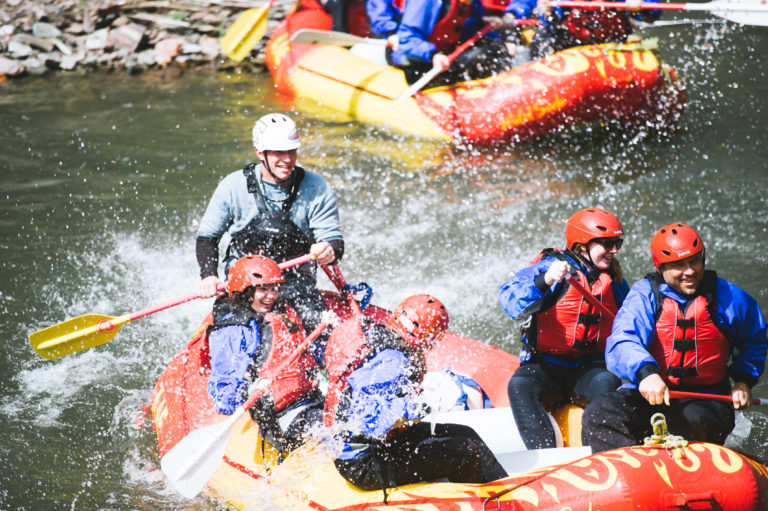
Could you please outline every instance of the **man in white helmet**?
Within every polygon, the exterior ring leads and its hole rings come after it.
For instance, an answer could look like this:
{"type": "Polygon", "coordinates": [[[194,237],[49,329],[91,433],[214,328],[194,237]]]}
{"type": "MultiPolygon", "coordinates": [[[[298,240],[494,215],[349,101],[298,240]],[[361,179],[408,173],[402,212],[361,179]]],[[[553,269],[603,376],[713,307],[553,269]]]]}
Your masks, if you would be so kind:
{"type": "MultiPolygon", "coordinates": [[[[215,296],[218,283],[219,243],[225,232],[231,236],[225,259],[225,274],[234,262],[245,255],[260,253],[278,262],[283,261],[309,253],[317,256],[317,263],[331,264],[343,256],[344,246],[334,191],[325,179],[296,165],[297,151],[301,144],[295,123],[285,115],[274,113],[257,119],[253,129],[253,145],[259,161],[229,175],[219,182],[198,228],[196,250],[201,279],[198,291],[202,297],[215,296]]],[[[306,264],[283,272],[285,280],[280,293],[298,313],[306,329],[310,332],[320,321],[320,315],[325,308],[324,302],[316,287],[315,264],[306,264]]]]}

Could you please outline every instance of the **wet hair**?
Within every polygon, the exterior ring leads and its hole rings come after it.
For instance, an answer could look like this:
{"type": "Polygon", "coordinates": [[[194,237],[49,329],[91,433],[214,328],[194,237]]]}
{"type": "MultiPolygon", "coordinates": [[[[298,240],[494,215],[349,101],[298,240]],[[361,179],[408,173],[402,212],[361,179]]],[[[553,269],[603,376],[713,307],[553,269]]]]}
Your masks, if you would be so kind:
{"type": "Polygon", "coordinates": [[[253,300],[255,292],[255,286],[250,286],[242,291],[232,291],[230,299],[230,305],[236,307],[248,310],[250,310],[253,300]]]}

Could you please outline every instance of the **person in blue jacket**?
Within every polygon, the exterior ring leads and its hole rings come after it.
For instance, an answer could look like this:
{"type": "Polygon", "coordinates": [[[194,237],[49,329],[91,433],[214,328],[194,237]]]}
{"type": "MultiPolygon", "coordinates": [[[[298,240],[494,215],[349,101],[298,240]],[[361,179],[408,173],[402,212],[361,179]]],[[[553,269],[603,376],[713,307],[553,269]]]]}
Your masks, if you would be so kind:
{"type": "Polygon", "coordinates": [[[437,76],[427,87],[486,77],[510,68],[514,62],[505,41],[496,34],[490,33],[459,55],[452,64],[447,55],[458,45],[471,37],[487,24],[492,24],[496,29],[504,25],[500,17],[485,17],[485,10],[481,0],[406,0],[400,22],[396,32],[397,44],[388,56],[390,63],[404,71],[407,82],[413,83],[434,66],[447,67],[446,71],[437,76]]]}
{"type": "MultiPolygon", "coordinates": [[[[505,18],[509,16],[518,19],[536,17],[540,21],[530,46],[532,58],[539,58],[570,47],[609,42],[625,42],[632,31],[631,18],[650,22],[658,19],[661,15],[661,10],[638,10],[642,0],[623,0],[632,8],[626,10],[569,8],[551,7],[551,0],[511,0],[505,10],[505,18]]],[[[651,2],[658,2],[658,0],[647,0],[651,2]]]]}
{"type": "Polygon", "coordinates": [[[654,235],[651,245],[653,263],[657,270],[634,284],[617,315],[606,349],[607,366],[614,374],[628,381],[617,391],[596,399],[587,406],[583,418],[584,432],[595,452],[637,444],[653,433],[650,419],[654,413],[664,413],[669,431],[686,439],[722,444],[735,425],[734,410],[750,407],[751,389],[764,371],[768,346],[765,321],[758,304],[752,296],[705,267],[705,244],[696,231],[686,224],[674,223],[663,227],[654,235]],[[732,397],[732,403],[700,399],[670,399],[670,390],[726,395],[732,397]]]}
{"type": "Polygon", "coordinates": [[[218,299],[214,306],[213,321],[207,332],[211,369],[207,389],[217,412],[229,415],[245,402],[256,386],[266,392],[250,409],[251,415],[260,427],[262,435],[280,450],[290,450],[300,445],[313,430],[321,424],[323,399],[318,389],[317,363],[308,349],[292,362],[295,349],[305,338],[300,320],[294,310],[279,299],[279,287],[285,281],[276,262],[261,255],[250,255],[237,260],[229,271],[228,296],[218,299]]]}
{"type": "Polygon", "coordinates": [[[384,38],[394,35],[397,31],[402,13],[402,9],[392,0],[366,0],[365,6],[367,15],[370,23],[370,28],[373,35],[377,37],[384,38]]]}
{"type": "Polygon", "coordinates": [[[629,289],[616,256],[623,243],[623,229],[618,219],[610,212],[597,208],[586,208],[575,213],[566,223],[566,250],[546,249],[527,267],[514,274],[500,289],[499,302],[507,314],[514,319],[527,319],[523,326],[523,347],[520,353],[520,367],[515,371],[508,384],[508,396],[518,431],[528,449],[556,447],[556,433],[544,405],[555,408],[569,401],[582,405],[619,387],[620,381],[606,369],[604,354],[605,343],[611,330],[613,318],[629,289]],[[570,282],[571,277],[601,302],[607,310],[594,306],[570,282]]]}
{"type": "Polygon", "coordinates": [[[428,295],[415,295],[406,299],[396,308],[385,325],[352,318],[345,328],[340,327],[332,334],[327,353],[336,362],[326,361],[331,379],[326,400],[326,425],[337,429],[344,446],[334,463],[338,471],[349,482],[363,490],[383,490],[386,504],[388,488],[423,481],[446,479],[453,482],[484,483],[505,477],[506,473],[482,439],[471,427],[457,424],[431,424],[419,421],[426,413],[419,394],[425,369],[425,353],[438,343],[448,325],[448,316],[442,302],[428,295]],[[333,378],[335,374],[347,376],[343,379],[333,378]]]}

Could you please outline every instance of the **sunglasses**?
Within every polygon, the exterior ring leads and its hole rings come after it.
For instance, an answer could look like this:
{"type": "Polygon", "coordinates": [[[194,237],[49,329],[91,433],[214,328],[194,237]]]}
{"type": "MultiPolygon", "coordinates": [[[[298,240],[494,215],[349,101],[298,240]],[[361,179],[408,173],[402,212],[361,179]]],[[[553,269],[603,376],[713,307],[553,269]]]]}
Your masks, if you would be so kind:
{"type": "Polygon", "coordinates": [[[611,251],[615,246],[616,250],[620,250],[623,244],[624,239],[620,238],[611,237],[613,238],[596,238],[591,241],[598,243],[607,251],[611,251]]]}

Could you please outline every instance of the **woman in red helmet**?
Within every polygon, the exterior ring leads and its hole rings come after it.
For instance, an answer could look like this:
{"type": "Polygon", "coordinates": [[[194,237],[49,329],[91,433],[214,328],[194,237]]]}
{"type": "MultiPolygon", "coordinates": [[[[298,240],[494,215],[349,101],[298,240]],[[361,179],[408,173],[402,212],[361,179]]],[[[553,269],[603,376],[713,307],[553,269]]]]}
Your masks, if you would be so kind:
{"type": "Polygon", "coordinates": [[[316,363],[309,351],[301,355],[293,366],[278,373],[276,369],[305,338],[300,319],[292,308],[279,300],[279,289],[283,281],[281,270],[274,261],[261,255],[250,255],[237,260],[229,270],[228,300],[219,300],[214,308],[214,321],[208,332],[211,367],[208,388],[216,412],[230,415],[248,398],[250,385],[260,379],[271,379],[268,392],[250,408],[252,418],[258,422],[264,436],[280,449],[290,450],[301,444],[310,430],[322,421],[322,400],[315,377],[316,363]]]}
{"type": "Polygon", "coordinates": [[[697,232],[686,224],[674,223],[663,227],[652,237],[651,252],[656,271],[634,284],[617,315],[606,349],[607,368],[628,382],[616,392],[597,398],[587,406],[583,417],[584,433],[595,452],[637,444],[653,433],[650,420],[654,413],[664,413],[670,431],[687,439],[723,444],[734,425],[734,409],[745,408],[751,404],[751,390],[764,370],[768,345],[765,322],[758,304],[749,294],[705,268],[705,246],[697,232]],[[731,396],[733,404],[709,400],[670,400],[669,389],[731,396]]]}
{"type": "Polygon", "coordinates": [[[510,403],[519,433],[528,449],[556,447],[556,433],[544,405],[556,407],[570,401],[581,404],[587,403],[599,395],[614,391],[621,382],[605,368],[604,347],[612,325],[612,317],[589,303],[577,289],[569,284],[568,278],[572,277],[578,281],[610,310],[616,312],[629,289],[616,255],[622,245],[623,227],[614,215],[600,208],[586,208],[575,213],[568,221],[566,228],[566,250],[546,248],[525,268],[519,271],[500,287],[499,301],[508,315],[515,319],[525,319],[522,329],[523,348],[520,353],[520,366],[507,384],[510,403]]]}
{"type": "Polygon", "coordinates": [[[458,482],[482,483],[502,478],[506,474],[482,439],[469,427],[452,424],[436,424],[433,432],[429,424],[417,422],[423,414],[417,397],[425,370],[424,356],[441,338],[448,325],[448,316],[443,304],[434,297],[422,294],[409,297],[397,307],[385,325],[376,323],[365,317],[352,317],[334,330],[328,342],[325,354],[325,364],[329,377],[325,408],[325,425],[336,429],[343,445],[335,464],[341,475],[352,484],[364,490],[383,489],[386,503],[386,489],[415,482],[442,479],[458,482]]]}

